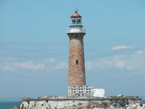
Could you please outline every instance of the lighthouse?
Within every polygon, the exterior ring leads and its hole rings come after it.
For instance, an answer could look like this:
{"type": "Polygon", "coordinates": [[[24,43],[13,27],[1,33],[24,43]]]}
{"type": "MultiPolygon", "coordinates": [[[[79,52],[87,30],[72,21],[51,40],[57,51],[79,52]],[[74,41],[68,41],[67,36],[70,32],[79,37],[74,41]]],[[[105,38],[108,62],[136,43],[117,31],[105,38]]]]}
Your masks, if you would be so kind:
{"type": "Polygon", "coordinates": [[[68,81],[68,85],[86,85],[85,72],[85,66],[84,61],[85,63],[84,56],[84,47],[83,38],[86,33],[86,32],[87,31],[83,30],[82,21],[82,16],[77,13],[77,11],[75,11],[75,12],[71,17],[71,23],[69,27],[70,27],[70,30],[67,31],[67,35],[69,36],[69,62],[68,81]]]}
{"type": "Polygon", "coordinates": [[[84,45],[83,40],[85,33],[86,35],[86,30],[83,29],[82,20],[82,16],[77,13],[79,12],[75,11],[75,13],[70,17],[71,19],[70,29],[67,32],[67,34],[69,38],[69,59],[68,76],[68,96],[86,96],[86,87],[88,88],[90,86],[86,86],[85,67],[84,50],[84,45]]]}

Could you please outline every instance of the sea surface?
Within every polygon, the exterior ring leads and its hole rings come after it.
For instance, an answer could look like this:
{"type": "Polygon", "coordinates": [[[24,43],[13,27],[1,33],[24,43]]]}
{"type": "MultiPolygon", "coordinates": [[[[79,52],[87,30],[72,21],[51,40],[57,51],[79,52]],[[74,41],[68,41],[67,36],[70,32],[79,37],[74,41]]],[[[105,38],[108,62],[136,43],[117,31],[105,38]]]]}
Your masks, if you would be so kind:
{"type": "MultiPolygon", "coordinates": [[[[18,106],[21,102],[22,101],[0,101],[0,109],[10,109],[18,106]]],[[[145,100],[142,100],[142,104],[145,104],[145,100]]]]}
{"type": "Polygon", "coordinates": [[[18,106],[21,102],[22,101],[0,101],[0,109],[10,109],[18,106]]]}

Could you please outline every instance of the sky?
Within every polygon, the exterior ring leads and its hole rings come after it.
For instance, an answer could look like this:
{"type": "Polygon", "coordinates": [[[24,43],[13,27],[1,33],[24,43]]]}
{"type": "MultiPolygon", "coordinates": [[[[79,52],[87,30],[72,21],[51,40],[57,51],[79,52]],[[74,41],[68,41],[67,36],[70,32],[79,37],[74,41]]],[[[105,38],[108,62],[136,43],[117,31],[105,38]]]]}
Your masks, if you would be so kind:
{"type": "Polygon", "coordinates": [[[67,96],[68,74],[69,44],[69,38],[66,33],[69,28],[70,22],[70,17],[78,8],[78,12],[82,17],[83,29],[86,29],[86,34],[84,37],[84,45],[85,61],[86,79],[87,85],[94,85],[94,88],[101,88],[105,89],[105,96],[114,96],[120,94],[127,96],[145,96],[145,85],[144,87],[145,79],[145,28],[145,0],[42,0],[44,1],[36,0],[1,0],[0,3],[0,98],[18,98],[27,97],[52,96],[50,95],[59,96],[67,96]]]}

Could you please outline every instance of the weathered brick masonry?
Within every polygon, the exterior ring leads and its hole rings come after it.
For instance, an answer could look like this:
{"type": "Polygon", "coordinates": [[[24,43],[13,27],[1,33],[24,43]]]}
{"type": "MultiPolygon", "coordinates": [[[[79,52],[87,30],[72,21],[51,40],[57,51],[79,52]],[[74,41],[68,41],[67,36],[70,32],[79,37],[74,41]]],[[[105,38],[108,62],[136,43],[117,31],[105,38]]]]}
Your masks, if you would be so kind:
{"type": "Polygon", "coordinates": [[[69,37],[69,64],[68,79],[68,85],[86,85],[85,72],[85,66],[84,61],[85,63],[84,56],[84,51],[83,38],[85,34],[86,33],[67,33],[67,34],[69,37]]]}

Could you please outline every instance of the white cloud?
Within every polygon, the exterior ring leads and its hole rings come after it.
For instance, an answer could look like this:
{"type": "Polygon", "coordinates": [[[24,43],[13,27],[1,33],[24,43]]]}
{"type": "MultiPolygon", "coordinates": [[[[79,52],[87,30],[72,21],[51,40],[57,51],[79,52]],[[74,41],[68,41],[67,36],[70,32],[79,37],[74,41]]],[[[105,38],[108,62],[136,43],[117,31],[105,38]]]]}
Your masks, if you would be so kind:
{"type": "Polygon", "coordinates": [[[118,66],[116,67],[122,68],[124,65],[124,61],[118,61],[116,65],[118,66]]]}
{"type": "Polygon", "coordinates": [[[41,64],[34,65],[33,63],[35,62],[32,61],[28,61],[24,63],[19,63],[17,62],[13,64],[16,66],[18,66],[24,69],[31,69],[35,70],[40,69],[44,69],[45,67],[45,65],[41,63],[41,64]]]}
{"type": "Polygon", "coordinates": [[[116,46],[113,48],[111,49],[113,50],[126,49],[133,48],[133,46],[119,45],[121,46],[116,46]]]}
{"type": "Polygon", "coordinates": [[[140,50],[142,51],[137,51],[134,53],[142,53],[144,51],[140,50]]]}
{"type": "Polygon", "coordinates": [[[98,68],[99,69],[104,70],[113,69],[111,68],[116,69],[124,69],[124,68],[127,64],[125,63],[129,63],[127,61],[127,55],[113,55],[115,56],[107,57],[101,59],[97,62],[95,62],[95,64],[98,68]]]}
{"type": "Polygon", "coordinates": [[[48,63],[54,63],[55,61],[55,59],[53,58],[48,58],[50,59],[46,59],[45,62],[48,63]]]}
{"type": "Polygon", "coordinates": [[[107,58],[109,57],[101,58],[99,61],[95,62],[96,67],[97,67],[102,70],[110,68],[115,66],[118,60],[118,56],[114,56],[114,58],[111,57],[107,58]]]}
{"type": "Polygon", "coordinates": [[[137,71],[141,73],[145,73],[145,50],[140,50],[142,51],[137,51],[133,54],[129,55],[113,55],[115,56],[101,58],[99,61],[95,62],[94,67],[95,68],[102,70],[115,69],[121,69],[119,70],[123,69],[130,70],[134,71],[133,70],[137,71]]]}
{"type": "Polygon", "coordinates": [[[45,67],[45,65],[41,63],[41,64],[34,65],[34,62],[32,61],[26,61],[28,62],[20,63],[17,62],[12,64],[7,63],[7,65],[2,69],[5,71],[11,70],[12,71],[18,68],[27,69],[35,70],[40,69],[44,69],[45,67]],[[10,68],[10,66],[11,66],[11,67],[10,68]]]}
{"type": "Polygon", "coordinates": [[[55,69],[64,69],[68,68],[68,64],[64,63],[66,62],[60,62],[62,63],[58,63],[55,67],[55,69]]]}
{"type": "Polygon", "coordinates": [[[64,62],[57,61],[57,60],[53,58],[48,58],[50,59],[46,59],[45,61],[47,64],[46,63],[47,68],[46,71],[50,71],[58,69],[64,69],[68,68],[68,64],[64,62]]]}
{"type": "Polygon", "coordinates": [[[9,71],[7,70],[11,71],[15,70],[19,68],[23,69],[36,70],[41,69],[45,69],[45,71],[51,71],[55,70],[64,69],[68,68],[68,64],[64,62],[61,62],[57,61],[53,58],[50,58],[45,60],[46,63],[34,64],[34,61],[19,62],[9,63],[8,62],[3,66],[2,67],[4,71],[9,71]]]}
{"type": "Polygon", "coordinates": [[[3,68],[4,71],[8,71],[8,70],[12,71],[16,69],[11,68],[9,67],[11,66],[7,65],[3,68]]]}
{"type": "Polygon", "coordinates": [[[85,65],[86,69],[89,70],[93,68],[93,64],[92,61],[88,61],[90,62],[86,62],[85,65]]]}
{"type": "Polygon", "coordinates": [[[125,64],[125,60],[124,62],[126,55],[113,55],[115,56],[107,57],[103,58],[96,62],[95,63],[96,67],[95,68],[102,70],[107,70],[111,68],[120,69],[124,68],[125,64]]]}

